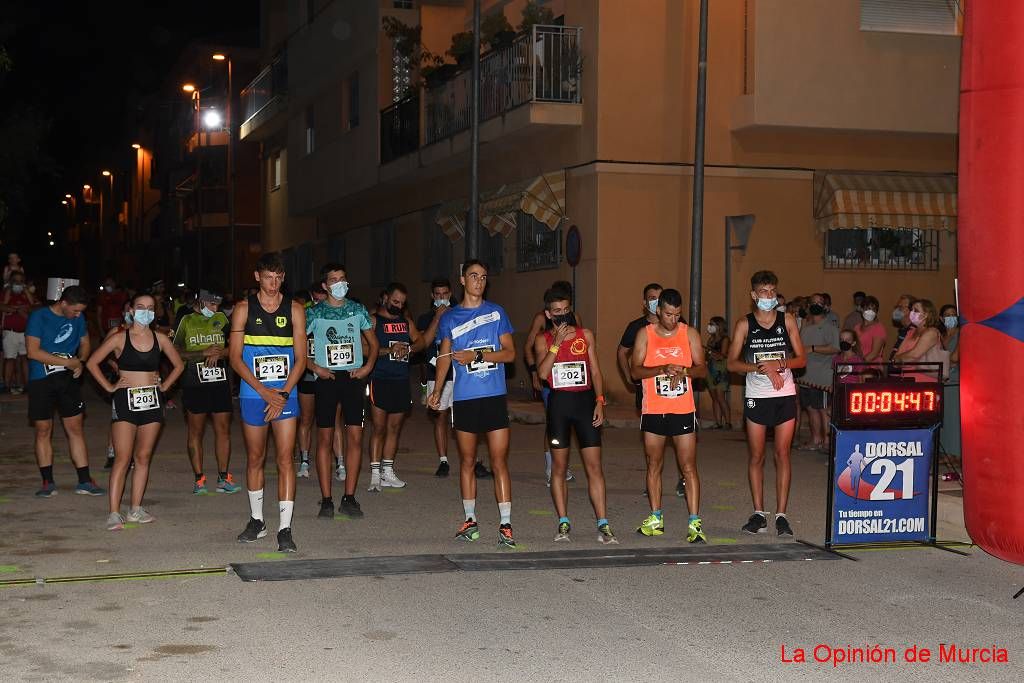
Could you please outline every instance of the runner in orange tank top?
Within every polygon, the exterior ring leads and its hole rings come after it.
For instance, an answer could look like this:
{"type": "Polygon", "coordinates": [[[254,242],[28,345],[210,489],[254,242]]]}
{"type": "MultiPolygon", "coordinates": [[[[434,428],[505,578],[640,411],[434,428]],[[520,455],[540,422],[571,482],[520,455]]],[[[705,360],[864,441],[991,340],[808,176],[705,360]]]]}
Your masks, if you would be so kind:
{"type": "Polygon", "coordinates": [[[657,309],[657,322],[649,325],[637,336],[631,363],[632,379],[643,382],[643,400],[641,426],[647,463],[647,484],[651,513],[636,530],[644,536],[659,536],[665,532],[661,506],[664,454],[668,438],[672,439],[680,469],[684,475],[689,516],[687,539],[689,543],[705,543],[707,539],[699,516],[700,484],[696,466],[695,404],[693,400],[691,378],[706,377],[707,371],[701,339],[697,330],[680,323],[682,298],[676,289],[665,289],[660,296],[657,309]]]}

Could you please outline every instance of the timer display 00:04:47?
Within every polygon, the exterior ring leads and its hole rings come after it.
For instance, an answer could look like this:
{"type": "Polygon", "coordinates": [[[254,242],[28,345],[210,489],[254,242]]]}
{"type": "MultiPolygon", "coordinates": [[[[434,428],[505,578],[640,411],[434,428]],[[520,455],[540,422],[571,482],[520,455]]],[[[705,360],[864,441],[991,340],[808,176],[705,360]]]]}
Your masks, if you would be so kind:
{"type": "Polygon", "coordinates": [[[934,413],[938,410],[940,398],[937,392],[932,390],[889,390],[867,389],[851,389],[847,395],[847,415],[874,415],[920,413],[934,413]]]}

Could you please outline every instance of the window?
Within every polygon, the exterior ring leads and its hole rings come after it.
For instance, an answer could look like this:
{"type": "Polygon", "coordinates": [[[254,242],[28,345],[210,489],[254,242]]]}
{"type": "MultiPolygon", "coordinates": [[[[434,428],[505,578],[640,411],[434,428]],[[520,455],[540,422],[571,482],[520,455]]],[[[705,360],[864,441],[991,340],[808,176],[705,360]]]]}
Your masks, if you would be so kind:
{"type": "Polygon", "coordinates": [[[896,3],[892,0],[860,0],[860,31],[931,34],[936,35],[961,35],[962,2],[958,0],[900,0],[896,3]]]}
{"type": "Polygon", "coordinates": [[[908,228],[871,228],[867,229],[838,229],[828,231],[825,235],[825,255],[824,260],[826,269],[856,269],[918,271],[938,270],[939,263],[938,231],[908,228]]]}
{"type": "Polygon", "coordinates": [[[497,275],[502,272],[504,263],[504,239],[500,232],[492,236],[486,229],[481,228],[479,235],[479,259],[488,266],[489,275],[497,275]]]}
{"type": "Polygon", "coordinates": [[[415,9],[415,0],[394,0],[393,5],[394,9],[415,9]]]}
{"type": "Polygon", "coordinates": [[[448,237],[442,232],[436,222],[436,211],[424,211],[423,216],[423,239],[421,279],[425,282],[441,277],[450,277],[452,272],[452,244],[448,237]]]}
{"type": "Polygon", "coordinates": [[[280,151],[276,151],[271,156],[269,162],[269,177],[270,187],[271,191],[279,189],[282,181],[281,174],[282,169],[280,151]]]}
{"type": "Polygon", "coordinates": [[[347,102],[347,117],[346,115],[347,130],[351,130],[359,125],[359,109],[360,105],[359,98],[359,76],[357,71],[348,78],[346,86],[347,102]]]}
{"type": "Polygon", "coordinates": [[[529,214],[519,211],[517,215],[517,256],[516,271],[521,272],[554,268],[558,267],[561,260],[561,252],[562,236],[561,229],[552,230],[544,223],[538,220],[529,214]]]}
{"type": "Polygon", "coordinates": [[[315,149],[315,132],[314,109],[313,105],[308,105],[305,110],[305,151],[307,155],[312,154],[315,149]]]}
{"type": "Polygon", "coordinates": [[[392,223],[387,222],[371,226],[371,285],[383,287],[393,280],[394,261],[394,227],[392,223]]]}

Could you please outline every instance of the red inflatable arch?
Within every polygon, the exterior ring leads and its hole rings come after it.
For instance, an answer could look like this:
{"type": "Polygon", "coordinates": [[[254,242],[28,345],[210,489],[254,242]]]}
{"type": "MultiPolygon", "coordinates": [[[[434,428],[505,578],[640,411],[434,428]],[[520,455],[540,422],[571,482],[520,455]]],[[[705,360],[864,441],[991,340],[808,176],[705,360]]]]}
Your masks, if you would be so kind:
{"type": "Polygon", "coordinates": [[[1024,564],[1024,394],[1017,392],[1024,389],[1024,47],[1024,2],[1000,0],[971,0],[966,6],[962,57],[959,138],[959,210],[958,229],[960,316],[966,321],[961,333],[961,396],[965,523],[971,538],[988,553],[1007,561],[1024,564]]]}

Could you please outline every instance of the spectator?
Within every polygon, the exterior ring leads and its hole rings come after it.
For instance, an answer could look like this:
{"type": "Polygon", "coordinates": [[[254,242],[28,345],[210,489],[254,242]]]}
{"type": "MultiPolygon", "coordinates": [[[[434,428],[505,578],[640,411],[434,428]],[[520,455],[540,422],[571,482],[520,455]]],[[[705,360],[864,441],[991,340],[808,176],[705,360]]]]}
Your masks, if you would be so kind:
{"type": "Polygon", "coordinates": [[[890,355],[890,360],[894,360],[897,353],[912,327],[909,316],[911,304],[914,300],[913,295],[903,294],[898,299],[892,313],[892,319],[894,326],[898,328],[897,338],[890,355]]]}
{"type": "Polygon", "coordinates": [[[862,313],[863,309],[863,303],[866,296],[863,291],[858,291],[853,294],[854,307],[853,311],[847,315],[843,322],[842,329],[847,330],[855,330],[857,325],[861,324],[863,321],[862,313]]]}
{"type": "Polygon", "coordinates": [[[946,350],[949,354],[949,373],[944,385],[943,424],[940,433],[940,443],[946,454],[961,455],[959,364],[959,321],[957,309],[953,304],[947,304],[942,307],[941,314],[946,331],[943,342],[946,350]]]}
{"type": "Polygon", "coordinates": [[[729,374],[725,364],[728,356],[729,337],[725,319],[719,316],[715,316],[710,319],[706,329],[708,334],[705,344],[705,351],[708,362],[708,376],[706,380],[707,389],[712,402],[712,406],[715,423],[713,429],[732,429],[729,407],[725,397],[729,382],[729,374]]]}
{"type": "Polygon", "coordinates": [[[860,353],[859,345],[856,333],[849,329],[845,329],[840,332],[839,353],[832,358],[832,366],[835,373],[839,376],[842,383],[854,383],[860,381],[863,368],[857,368],[853,364],[865,362],[860,353]]]}
{"type": "Polygon", "coordinates": [[[18,253],[12,251],[8,256],[7,264],[4,269],[3,275],[4,285],[6,286],[10,283],[11,277],[14,272],[19,272],[24,275],[24,270],[21,259],[18,253]]]}
{"type": "Polygon", "coordinates": [[[26,289],[24,273],[20,270],[12,271],[9,285],[3,292],[0,307],[3,313],[3,353],[5,358],[3,370],[4,382],[12,394],[21,394],[26,383],[28,374],[27,351],[25,336],[28,315],[37,302],[26,289]]]}
{"type": "Polygon", "coordinates": [[[864,296],[862,306],[859,315],[863,321],[853,327],[857,337],[860,352],[866,362],[879,362],[883,361],[883,355],[887,339],[887,334],[885,328],[877,319],[879,304],[878,300],[873,296],[864,296]]]}
{"type": "Polygon", "coordinates": [[[101,287],[97,298],[96,317],[101,340],[105,337],[109,330],[120,327],[123,322],[123,311],[126,303],[129,299],[127,293],[118,287],[113,277],[107,277],[101,287]]]}
{"type": "Polygon", "coordinates": [[[828,321],[835,325],[838,330],[840,322],[837,314],[832,309],[832,302],[830,294],[824,292],[820,294],[823,300],[826,312],[825,316],[828,321]]]}
{"type": "Polygon", "coordinates": [[[828,450],[828,394],[831,389],[832,379],[832,357],[840,351],[839,329],[826,316],[825,297],[821,294],[813,294],[807,310],[808,315],[800,332],[800,337],[807,354],[807,364],[803,376],[798,379],[800,405],[807,411],[811,434],[811,441],[799,447],[803,450],[812,450],[824,452],[828,450]]]}
{"type": "MultiPolygon", "coordinates": [[[[945,359],[941,353],[943,349],[942,342],[945,331],[945,327],[939,319],[938,313],[933,303],[926,299],[913,300],[908,318],[910,324],[902,342],[896,350],[894,359],[899,362],[937,362],[945,359]]],[[[931,372],[904,372],[903,376],[913,378],[918,381],[936,381],[931,372]]]]}

